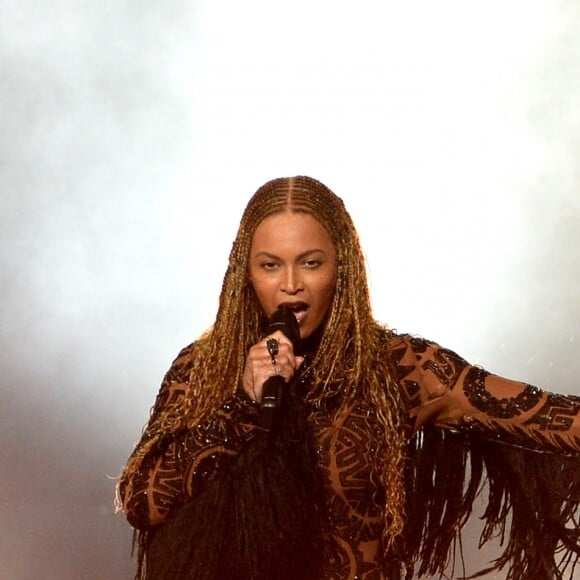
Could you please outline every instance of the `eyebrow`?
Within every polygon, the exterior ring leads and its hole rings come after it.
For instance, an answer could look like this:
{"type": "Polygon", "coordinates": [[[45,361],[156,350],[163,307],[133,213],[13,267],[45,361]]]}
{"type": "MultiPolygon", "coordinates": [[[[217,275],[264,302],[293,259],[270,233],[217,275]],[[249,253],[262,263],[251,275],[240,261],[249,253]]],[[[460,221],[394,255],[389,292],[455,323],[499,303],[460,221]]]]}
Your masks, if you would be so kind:
{"type": "MultiPolygon", "coordinates": [[[[301,253],[297,257],[298,260],[302,259],[311,254],[319,252],[326,255],[325,250],[318,248],[314,248],[301,253]]],[[[279,260],[280,257],[274,254],[264,251],[260,251],[252,257],[256,258],[261,257],[265,257],[279,260]]]]}

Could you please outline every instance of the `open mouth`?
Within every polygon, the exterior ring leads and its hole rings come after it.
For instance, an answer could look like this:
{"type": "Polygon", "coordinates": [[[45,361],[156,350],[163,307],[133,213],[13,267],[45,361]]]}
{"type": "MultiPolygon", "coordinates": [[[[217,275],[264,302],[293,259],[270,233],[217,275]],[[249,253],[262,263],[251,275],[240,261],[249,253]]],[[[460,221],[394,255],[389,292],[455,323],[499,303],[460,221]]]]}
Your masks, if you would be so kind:
{"type": "Polygon", "coordinates": [[[287,302],[279,305],[279,308],[283,306],[287,308],[292,311],[296,318],[300,326],[303,321],[309,306],[306,302],[287,302]]]}

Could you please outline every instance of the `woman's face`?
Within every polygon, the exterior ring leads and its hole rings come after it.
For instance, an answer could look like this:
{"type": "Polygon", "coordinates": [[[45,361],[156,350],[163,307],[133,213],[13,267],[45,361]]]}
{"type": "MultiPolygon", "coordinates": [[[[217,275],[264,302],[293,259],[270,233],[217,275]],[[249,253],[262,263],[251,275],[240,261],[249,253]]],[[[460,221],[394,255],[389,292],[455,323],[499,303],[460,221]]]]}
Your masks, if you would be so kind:
{"type": "Polygon", "coordinates": [[[273,215],[264,219],[257,227],[252,240],[249,263],[249,277],[265,315],[269,318],[280,306],[285,305],[293,310],[299,323],[301,338],[305,338],[312,334],[323,321],[332,302],[335,290],[337,275],[336,249],[326,230],[315,218],[308,214],[286,212],[273,215]]]}

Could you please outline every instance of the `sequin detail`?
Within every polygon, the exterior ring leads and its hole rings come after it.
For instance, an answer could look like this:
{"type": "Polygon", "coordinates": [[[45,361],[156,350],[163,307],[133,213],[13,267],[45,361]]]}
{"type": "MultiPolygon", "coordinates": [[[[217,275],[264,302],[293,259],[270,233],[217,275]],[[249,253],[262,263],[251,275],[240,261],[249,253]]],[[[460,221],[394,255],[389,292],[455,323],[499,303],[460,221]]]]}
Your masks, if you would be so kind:
{"type": "Polygon", "coordinates": [[[521,393],[517,396],[508,398],[506,397],[499,398],[494,396],[485,389],[485,379],[491,374],[481,368],[477,367],[471,367],[467,373],[464,389],[466,395],[471,404],[476,408],[491,417],[503,419],[510,419],[530,410],[539,403],[542,393],[540,389],[531,385],[525,385],[521,393]]]}
{"type": "MultiPolygon", "coordinates": [[[[466,399],[469,405],[455,421],[441,426],[513,445],[541,451],[580,454],[580,440],[569,430],[580,412],[580,398],[545,394],[534,386],[511,382],[504,387],[515,396],[494,397],[485,386],[491,375],[480,368],[471,366],[455,353],[426,340],[394,334],[385,346],[385,356],[389,359],[395,384],[399,387],[405,408],[404,428],[413,433],[425,401],[433,400],[434,395],[442,400],[466,399]]],[[[337,414],[338,396],[309,406],[308,426],[315,450],[332,528],[331,540],[325,551],[325,579],[344,580],[349,578],[382,579],[380,539],[382,530],[384,495],[376,473],[381,461],[379,442],[382,436],[377,426],[376,409],[367,404],[357,404],[339,418],[337,414]]],[[[158,521],[169,515],[220,473],[245,445],[250,444],[258,431],[259,406],[241,392],[224,402],[217,411],[194,429],[162,441],[143,463],[141,471],[130,483],[124,481],[122,489],[131,491],[127,503],[127,516],[133,525],[147,529],[154,514],[158,521]]],[[[159,412],[160,405],[178,405],[184,392],[179,378],[187,375],[188,369],[184,365],[168,374],[171,380],[163,385],[152,415],[159,412]]],[[[295,383],[299,392],[306,393],[309,387],[308,356],[295,383]]],[[[493,376],[501,393],[502,378],[493,376]]]]}

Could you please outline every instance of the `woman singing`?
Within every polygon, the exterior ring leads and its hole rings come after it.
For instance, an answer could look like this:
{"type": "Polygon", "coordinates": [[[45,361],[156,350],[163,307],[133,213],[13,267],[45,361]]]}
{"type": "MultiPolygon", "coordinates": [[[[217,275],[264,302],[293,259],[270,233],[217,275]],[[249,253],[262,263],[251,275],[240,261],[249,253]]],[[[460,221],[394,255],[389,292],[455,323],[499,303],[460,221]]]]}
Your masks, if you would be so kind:
{"type": "MultiPolygon", "coordinates": [[[[364,262],[356,230],[340,198],[321,183],[305,176],[271,180],[259,189],[246,206],[230,256],[214,325],[199,339],[181,351],[165,377],[147,425],[119,480],[119,502],[138,535],[138,580],[209,579],[273,580],[292,579],[398,579],[448,573],[477,495],[487,501],[481,543],[500,534],[503,550],[483,572],[503,569],[509,579],[570,579],[580,554],[578,523],[580,496],[580,397],[551,394],[534,386],[496,376],[431,341],[394,332],[373,320],[364,262]]],[[[454,566],[462,574],[460,560],[454,566]]]]}

